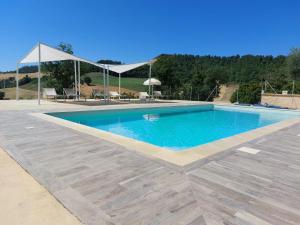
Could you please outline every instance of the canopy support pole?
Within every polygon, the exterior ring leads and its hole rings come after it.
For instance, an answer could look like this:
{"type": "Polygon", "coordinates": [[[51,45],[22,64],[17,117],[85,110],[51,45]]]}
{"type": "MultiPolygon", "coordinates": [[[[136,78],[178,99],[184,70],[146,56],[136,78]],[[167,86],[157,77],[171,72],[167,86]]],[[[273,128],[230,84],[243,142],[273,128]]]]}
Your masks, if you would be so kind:
{"type": "Polygon", "coordinates": [[[16,75],[16,79],[15,77],[16,81],[16,99],[18,102],[19,98],[19,64],[17,64],[16,75]]]}
{"type": "Polygon", "coordinates": [[[151,83],[152,69],[152,64],[150,61],[149,72],[149,86],[148,90],[149,92],[150,98],[152,98],[151,91],[151,83]]]}
{"type": "Polygon", "coordinates": [[[120,97],[121,93],[121,73],[119,73],[119,101],[120,99],[121,95],[120,97]]]}
{"type": "Polygon", "coordinates": [[[110,101],[109,92],[109,64],[107,67],[107,91],[108,101],[110,101]]]}
{"type": "Polygon", "coordinates": [[[103,68],[103,92],[105,102],[106,100],[106,82],[105,75],[106,71],[104,66],[103,68]]]}
{"type": "Polygon", "coordinates": [[[78,100],[78,95],[77,97],[78,92],[77,87],[77,68],[76,64],[77,64],[75,60],[74,63],[74,73],[75,79],[74,77],[75,86],[76,100],[78,100]]]}
{"type": "Polygon", "coordinates": [[[41,86],[40,79],[41,75],[40,77],[41,67],[40,68],[41,59],[41,53],[40,42],[38,45],[38,105],[40,105],[40,91],[41,87],[39,86],[41,86]]]}
{"type": "Polygon", "coordinates": [[[81,80],[80,65],[80,61],[78,61],[78,95],[80,100],[81,92],[81,86],[80,88],[81,84],[81,80]]]}

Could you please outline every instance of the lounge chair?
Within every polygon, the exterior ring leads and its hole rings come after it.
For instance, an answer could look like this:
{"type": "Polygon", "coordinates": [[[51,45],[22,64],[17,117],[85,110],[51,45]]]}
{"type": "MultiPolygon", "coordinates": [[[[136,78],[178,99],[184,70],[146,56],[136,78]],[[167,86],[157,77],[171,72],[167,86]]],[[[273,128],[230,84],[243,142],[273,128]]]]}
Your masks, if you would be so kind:
{"type": "Polygon", "coordinates": [[[113,98],[117,98],[121,97],[119,93],[114,91],[109,91],[109,97],[115,99],[113,98]]]}
{"type": "Polygon", "coordinates": [[[67,97],[64,99],[68,98],[66,99],[71,98],[76,99],[78,97],[79,99],[79,96],[74,89],[64,88],[63,89],[64,97],[67,97]]]}
{"type": "Polygon", "coordinates": [[[162,95],[161,91],[154,91],[153,95],[154,93],[154,97],[158,98],[162,97],[162,95]]]}
{"type": "Polygon", "coordinates": [[[43,98],[47,98],[45,99],[51,98],[56,99],[58,96],[56,92],[55,88],[43,88],[43,98]]]}
{"type": "Polygon", "coordinates": [[[98,97],[100,98],[100,99],[105,97],[103,93],[104,92],[99,91],[101,90],[96,89],[92,89],[92,94],[95,100],[97,96],[98,97]]]}
{"type": "Polygon", "coordinates": [[[149,99],[150,97],[147,92],[139,92],[139,99],[142,100],[146,101],[148,97],[149,99]]]}

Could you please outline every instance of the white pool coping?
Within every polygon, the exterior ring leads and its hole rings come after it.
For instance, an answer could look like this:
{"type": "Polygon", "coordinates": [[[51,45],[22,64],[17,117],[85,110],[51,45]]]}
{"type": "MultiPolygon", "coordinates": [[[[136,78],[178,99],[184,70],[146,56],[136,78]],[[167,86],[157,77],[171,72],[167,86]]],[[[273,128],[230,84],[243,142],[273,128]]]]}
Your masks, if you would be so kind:
{"type": "MultiPolygon", "coordinates": [[[[200,160],[224,151],[263,136],[298,123],[300,123],[300,118],[295,118],[286,120],[263,127],[252,130],[205,144],[183,150],[178,152],[170,150],[166,148],[156,146],[151,144],[108,132],[84,125],[80,124],[56,117],[42,113],[30,113],[34,116],[59,125],[73,129],[105,140],[122,146],[130,150],[138,152],[148,157],[160,159],[179,166],[185,166],[200,160]]],[[[147,106],[136,106],[126,107],[126,105],[122,107],[108,107],[101,109],[90,109],[87,111],[99,110],[121,109],[140,108],[166,107],[175,106],[185,106],[182,104],[163,104],[165,105],[147,106]]],[[[207,105],[202,103],[200,104],[192,104],[195,105],[207,105]]],[[[78,111],[77,110],[69,111],[70,112],[78,111]]],[[[79,111],[85,111],[87,110],[78,110],[79,111]]]]}

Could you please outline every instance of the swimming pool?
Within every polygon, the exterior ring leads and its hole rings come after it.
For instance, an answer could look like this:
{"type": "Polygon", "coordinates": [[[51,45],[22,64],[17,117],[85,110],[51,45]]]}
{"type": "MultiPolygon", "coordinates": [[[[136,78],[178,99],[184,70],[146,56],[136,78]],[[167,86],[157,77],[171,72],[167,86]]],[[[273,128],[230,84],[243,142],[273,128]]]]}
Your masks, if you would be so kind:
{"type": "Polygon", "coordinates": [[[180,151],[228,137],[272,124],[285,120],[299,117],[299,113],[283,110],[275,110],[244,107],[218,106],[212,105],[183,106],[135,109],[109,110],[72,112],[47,113],[49,115],[109,132],[148,143],[175,151],[180,151]]]}

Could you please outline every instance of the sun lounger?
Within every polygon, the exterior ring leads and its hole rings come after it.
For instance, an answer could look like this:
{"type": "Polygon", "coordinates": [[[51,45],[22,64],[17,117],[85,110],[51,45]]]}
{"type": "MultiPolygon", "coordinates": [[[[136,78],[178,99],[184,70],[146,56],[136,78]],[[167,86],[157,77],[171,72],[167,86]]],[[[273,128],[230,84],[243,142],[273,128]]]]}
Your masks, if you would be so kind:
{"type": "Polygon", "coordinates": [[[97,89],[92,89],[92,94],[95,100],[98,96],[100,99],[105,97],[104,94],[104,93],[97,89]]]}
{"type": "Polygon", "coordinates": [[[162,95],[161,91],[154,91],[154,93],[153,93],[155,98],[159,98],[163,96],[162,95]]]}
{"type": "Polygon", "coordinates": [[[114,91],[109,91],[109,97],[112,98],[117,98],[121,97],[119,93],[114,91]]]}
{"type": "Polygon", "coordinates": [[[146,98],[150,98],[150,97],[147,92],[139,92],[139,99],[145,101],[148,99],[146,98]]]}
{"type": "Polygon", "coordinates": [[[65,99],[68,98],[66,99],[72,98],[76,99],[78,96],[79,98],[79,96],[74,89],[64,88],[63,87],[63,91],[65,99]]]}
{"type": "Polygon", "coordinates": [[[51,98],[56,99],[58,96],[56,92],[55,88],[43,88],[43,98],[47,98],[45,99],[51,98]]]}

